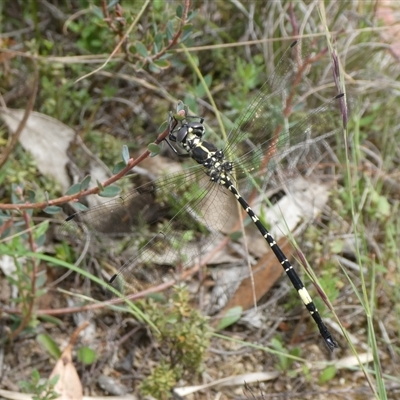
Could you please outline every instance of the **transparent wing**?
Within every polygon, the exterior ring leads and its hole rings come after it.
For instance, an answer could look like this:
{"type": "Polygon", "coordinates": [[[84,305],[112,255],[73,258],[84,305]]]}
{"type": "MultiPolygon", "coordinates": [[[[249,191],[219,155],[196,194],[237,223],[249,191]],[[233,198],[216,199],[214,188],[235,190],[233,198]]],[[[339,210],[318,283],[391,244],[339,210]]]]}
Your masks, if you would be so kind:
{"type": "Polygon", "coordinates": [[[223,187],[211,182],[201,166],[196,166],[184,172],[169,175],[144,185],[119,198],[76,214],[68,218],[61,228],[60,233],[64,236],[79,238],[80,234],[109,235],[110,230],[114,235],[129,234],[142,238],[135,253],[120,269],[112,284],[118,288],[134,292],[143,288],[146,283],[151,284],[160,283],[164,270],[159,265],[180,265],[184,266],[197,261],[222,230],[234,210],[236,203],[223,187]],[[153,237],[149,240],[143,240],[143,232],[153,232],[153,237]]]}
{"type": "Polygon", "coordinates": [[[227,155],[233,154],[237,155],[237,146],[246,140],[250,140],[254,143],[263,142],[267,138],[275,134],[276,129],[282,129],[285,116],[285,108],[290,100],[290,91],[295,87],[294,83],[300,81],[305,69],[302,68],[301,47],[300,42],[294,42],[285,52],[272,74],[259,91],[239,118],[235,128],[229,133],[227,145],[224,150],[227,155]]]}
{"type": "Polygon", "coordinates": [[[310,113],[304,118],[287,129],[281,131],[277,137],[270,138],[254,146],[237,160],[233,163],[236,179],[245,183],[240,187],[247,187],[250,181],[247,177],[251,175],[254,179],[258,177],[258,185],[264,189],[271,186],[280,187],[286,181],[293,178],[298,174],[311,174],[313,168],[327,157],[331,162],[329,139],[337,133],[343,127],[339,109],[341,98],[335,97],[310,113]]]}
{"type": "MultiPolygon", "coordinates": [[[[91,234],[129,234],[138,239],[137,252],[121,268],[113,282],[117,287],[121,284],[131,291],[139,290],[138,281],[159,282],[161,278],[158,273],[161,265],[187,265],[196,261],[211,244],[237,209],[235,199],[228,190],[210,181],[202,166],[197,165],[184,172],[169,175],[144,185],[119,198],[77,214],[67,220],[61,229],[62,233],[75,237],[82,231],[91,234]]],[[[335,133],[340,125],[341,117],[333,109],[338,109],[338,99],[334,99],[315,110],[298,122],[285,125],[287,107],[291,104],[292,98],[291,90],[297,86],[310,62],[303,62],[300,56],[300,45],[291,45],[283,56],[271,78],[267,81],[242,115],[235,129],[230,134],[223,154],[233,161],[235,177],[240,182],[240,189],[253,188],[255,181],[263,189],[268,185],[279,185],[284,171],[306,171],[314,162],[319,161],[323,153],[326,138],[335,133]]]]}

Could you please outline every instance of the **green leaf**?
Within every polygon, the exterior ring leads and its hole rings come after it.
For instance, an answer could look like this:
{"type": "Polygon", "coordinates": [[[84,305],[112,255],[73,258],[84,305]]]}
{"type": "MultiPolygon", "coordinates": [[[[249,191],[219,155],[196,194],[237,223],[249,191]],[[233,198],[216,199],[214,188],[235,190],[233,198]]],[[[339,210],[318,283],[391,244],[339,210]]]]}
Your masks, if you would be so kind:
{"type": "Polygon", "coordinates": [[[33,203],[35,202],[36,194],[33,190],[30,189],[26,191],[26,195],[28,202],[33,203]]]}
{"type": "Polygon", "coordinates": [[[161,0],[153,0],[153,6],[154,10],[160,12],[165,9],[165,1],[161,0]]]}
{"type": "Polygon", "coordinates": [[[37,225],[34,233],[35,237],[39,237],[45,235],[49,227],[49,221],[47,220],[48,221],[43,221],[43,222],[37,225]]]}
{"type": "Polygon", "coordinates": [[[39,317],[40,319],[40,320],[48,322],[57,326],[62,327],[64,323],[63,321],[62,321],[58,318],[48,315],[47,315],[44,314],[39,317]]]}
{"type": "Polygon", "coordinates": [[[82,192],[83,191],[84,191],[88,189],[91,181],[91,176],[89,175],[87,175],[81,182],[80,184],[82,192]]]}
{"type": "Polygon", "coordinates": [[[119,187],[115,185],[111,185],[106,187],[99,193],[99,196],[104,197],[112,197],[117,196],[120,192],[121,191],[120,187],[119,187]]]}
{"type": "Polygon", "coordinates": [[[121,161],[117,163],[113,168],[112,172],[114,175],[119,173],[121,171],[126,167],[126,165],[124,161],[121,161]]]}
{"type": "MultiPolygon", "coordinates": [[[[51,387],[49,388],[54,388],[54,387],[57,383],[60,378],[60,376],[61,375],[57,374],[56,375],[52,377],[52,378],[48,380],[48,385],[51,387]]],[[[51,398],[53,399],[57,399],[59,397],[57,393],[54,393],[54,397],[51,398]]]]}
{"type": "Polygon", "coordinates": [[[319,378],[319,383],[322,384],[323,384],[329,381],[335,377],[337,371],[335,367],[336,366],[331,365],[324,369],[319,378]]]}
{"type": "Polygon", "coordinates": [[[32,372],[31,377],[32,375],[32,380],[35,382],[39,382],[40,378],[40,374],[38,370],[36,369],[35,368],[32,372]]]}
{"type": "Polygon", "coordinates": [[[331,251],[336,254],[338,254],[342,253],[344,246],[344,241],[341,239],[334,239],[330,244],[331,251]]]}
{"type": "Polygon", "coordinates": [[[161,72],[161,69],[156,66],[154,62],[150,62],[149,65],[149,70],[154,73],[157,74],[161,72]]]}
{"type": "Polygon", "coordinates": [[[147,148],[151,153],[151,157],[158,155],[161,150],[161,147],[158,145],[154,143],[150,143],[147,147],[147,148]]]}
{"type": "Polygon", "coordinates": [[[75,183],[67,190],[66,195],[74,195],[80,192],[81,190],[81,184],[79,183],[75,183]]]}
{"type": "Polygon", "coordinates": [[[57,359],[60,357],[61,353],[60,349],[50,336],[46,334],[38,334],[36,338],[37,342],[54,358],[57,359]]]}
{"type": "Polygon", "coordinates": [[[168,60],[163,60],[162,59],[154,61],[154,63],[157,67],[161,69],[165,69],[169,68],[171,64],[170,63],[168,60]]]}
{"type": "Polygon", "coordinates": [[[62,211],[62,208],[57,206],[47,206],[43,211],[46,213],[51,215],[56,214],[62,211]]]}
{"type": "Polygon", "coordinates": [[[242,314],[243,309],[241,306],[237,306],[228,310],[227,312],[219,322],[216,327],[216,331],[221,330],[237,322],[240,318],[242,314]]]}
{"type": "MultiPolygon", "coordinates": [[[[104,18],[104,15],[102,11],[99,7],[95,6],[92,6],[91,9],[92,12],[97,18],[102,19],[104,18]]],[[[109,9],[110,9],[111,6],[106,7],[109,9]]]]}
{"type": "Polygon", "coordinates": [[[75,202],[74,201],[73,206],[77,211],[84,211],[88,209],[88,207],[83,204],[79,202],[75,202]]]}
{"type": "Polygon", "coordinates": [[[137,51],[142,57],[146,58],[148,57],[148,53],[147,49],[144,44],[138,41],[138,42],[135,43],[135,47],[137,51]]]}
{"type": "Polygon", "coordinates": [[[390,204],[388,200],[385,196],[380,196],[379,199],[377,206],[378,204],[378,210],[381,215],[385,217],[389,217],[391,213],[391,208],[390,204]]]}
{"type": "MultiPolygon", "coordinates": [[[[42,288],[45,284],[47,280],[47,278],[45,274],[37,274],[35,282],[36,294],[39,298],[40,296],[38,289],[42,288]]],[[[43,295],[47,292],[43,291],[43,295]]]]}
{"type": "MultiPolygon", "coordinates": [[[[204,96],[206,92],[206,88],[204,86],[203,82],[200,82],[196,87],[195,89],[195,93],[196,97],[200,97],[204,96]]],[[[204,77],[204,81],[207,87],[209,88],[211,84],[212,78],[210,74],[209,74],[204,77]]]]}
{"type": "Polygon", "coordinates": [[[188,13],[187,21],[191,21],[190,20],[194,19],[197,14],[197,10],[192,10],[188,12],[188,13]]]}
{"type": "Polygon", "coordinates": [[[163,46],[163,36],[161,32],[159,32],[155,35],[154,40],[154,47],[155,53],[158,53],[163,46]]]}
{"type": "Polygon", "coordinates": [[[105,190],[104,189],[104,187],[101,182],[96,179],[96,182],[97,186],[100,190],[101,191],[105,190]]]}
{"type": "Polygon", "coordinates": [[[160,126],[157,131],[157,133],[161,133],[165,131],[166,128],[167,130],[168,125],[168,121],[164,121],[160,126]]]}
{"type": "Polygon", "coordinates": [[[212,81],[212,75],[210,74],[206,74],[208,75],[204,76],[204,80],[208,88],[210,88],[212,81]]]}
{"type": "Polygon", "coordinates": [[[187,40],[191,35],[192,34],[193,26],[190,24],[188,24],[184,26],[182,30],[183,30],[183,34],[181,38],[182,43],[183,42],[187,40]]]}
{"type": "Polygon", "coordinates": [[[135,70],[139,71],[140,70],[143,68],[144,62],[142,60],[138,60],[140,61],[136,62],[135,66],[135,70]]]}
{"type": "Polygon", "coordinates": [[[86,346],[80,347],[77,353],[78,358],[82,363],[86,365],[90,365],[93,364],[96,359],[96,352],[88,347],[86,346]]]}
{"type": "Polygon", "coordinates": [[[167,27],[166,32],[168,41],[170,41],[172,40],[174,35],[174,31],[173,24],[171,20],[169,20],[167,24],[167,27]]]}
{"type": "Polygon", "coordinates": [[[183,8],[181,4],[179,4],[176,9],[176,16],[180,19],[182,18],[183,12],[183,8]]]}
{"type": "Polygon", "coordinates": [[[130,157],[129,150],[127,146],[125,145],[123,145],[122,150],[122,158],[125,163],[125,165],[127,165],[129,161],[130,157]]]}

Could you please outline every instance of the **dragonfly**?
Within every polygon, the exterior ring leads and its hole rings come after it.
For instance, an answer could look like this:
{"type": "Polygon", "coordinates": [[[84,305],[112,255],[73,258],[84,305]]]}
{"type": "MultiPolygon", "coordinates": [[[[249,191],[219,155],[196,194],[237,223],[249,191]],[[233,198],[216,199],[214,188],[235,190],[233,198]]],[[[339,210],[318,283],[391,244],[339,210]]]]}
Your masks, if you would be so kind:
{"type": "Polygon", "coordinates": [[[69,216],[60,230],[67,235],[82,230],[91,235],[106,233],[104,222],[115,233],[128,232],[137,238],[137,250],[108,282],[113,286],[130,291],[136,290],[138,281],[150,276],[148,271],[158,269],[153,265],[188,265],[199,259],[215,241],[234,211],[235,200],[254,224],[277,259],[306,308],[315,322],[326,345],[332,352],[338,345],[322,318],[311,296],[294,268],[260,217],[254,212],[245,196],[251,197],[255,190],[265,191],[267,187],[282,185],[282,180],[288,179],[287,172],[306,173],[323,157],[327,140],[343,128],[343,119],[338,111],[343,109],[345,94],[339,93],[295,122],[287,123],[296,87],[309,68],[311,58],[302,58],[300,41],[294,41],[279,61],[275,70],[239,118],[237,123],[229,134],[225,143],[219,146],[205,139],[206,133],[204,117],[190,116],[186,107],[179,107],[178,113],[169,117],[169,134],[165,142],[177,153],[193,158],[193,165],[180,172],[169,174],[144,184],[115,199],[69,216]],[[156,234],[146,239],[140,240],[143,227],[155,227],[156,234]]]}

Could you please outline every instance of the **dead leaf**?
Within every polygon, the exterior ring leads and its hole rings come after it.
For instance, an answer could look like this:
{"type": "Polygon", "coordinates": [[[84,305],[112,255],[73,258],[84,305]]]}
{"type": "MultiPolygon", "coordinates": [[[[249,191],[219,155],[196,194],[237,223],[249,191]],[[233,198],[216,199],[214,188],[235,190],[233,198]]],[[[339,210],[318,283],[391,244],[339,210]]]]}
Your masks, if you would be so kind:
{"type": "MultiPolygon", "coordinates": [[[[258,301],[265,295],[284,272],[283,268],[277,260],[272,251],[270,251],[259,260],[252,268],[254,288],[250,277],[245,278],[241,283],[233,296],[217,316],[217,319],[223,318],[225,313],[232,308],[239,306],[246,310],[254,306],[254,300],[258,301]],[[255,297],[253,294],[253,289],[255,292],[255,297]]],[[[286,255],[292,250],[290,244],[285,238],[277,242],[279,246],[286,255]]]]}
{"type": "MultiPolygon", "coordinates": [[[[57,120],[46,115],[36,112],[31,112],[20,137],[20,142],[24,149],[32,154],[36,161],[39,171],[43,174],[51,177],[59,183],[64,193],[70,186],[70,180],[66,170],[66,165],[70,162],[67,152],[71,142],[75,136],[74,130],[57,120]]],[[[26,110],[15,110],[4,108],[0,108],[0,114],[10,130],[14,133],[23,117],[26,110]]]]}
{"type": "Polygon", "coordinates": [[[57,375],[59,376],[58,380],[55,386],[54,390],[60,395],[58,399],[65,400],[81,400],[83,397],[83,389],[79,377],[72,361],[72,350],[79,333],[89,325],[88,320],[78,327],[72,335],[69,343],[61,355],[49,377],[50,379],[57,375]]]}

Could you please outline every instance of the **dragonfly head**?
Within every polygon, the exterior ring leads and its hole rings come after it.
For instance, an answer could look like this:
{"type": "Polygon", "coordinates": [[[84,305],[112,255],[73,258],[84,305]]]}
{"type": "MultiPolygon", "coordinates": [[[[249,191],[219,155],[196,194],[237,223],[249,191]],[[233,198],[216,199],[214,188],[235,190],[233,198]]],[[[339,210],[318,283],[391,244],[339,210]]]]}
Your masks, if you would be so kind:
{"type": "Polygon", "coordinates": [[[205,130],[204,125],[200,122],[189,122],[191,123],[186,123],[181,126],[177,133],[175,137],[178,143],[185,147],[188,146],[190,147],[190,142],[193,142],[194,139],[200,139],[204,136],[205,130]]]}

